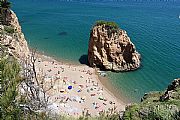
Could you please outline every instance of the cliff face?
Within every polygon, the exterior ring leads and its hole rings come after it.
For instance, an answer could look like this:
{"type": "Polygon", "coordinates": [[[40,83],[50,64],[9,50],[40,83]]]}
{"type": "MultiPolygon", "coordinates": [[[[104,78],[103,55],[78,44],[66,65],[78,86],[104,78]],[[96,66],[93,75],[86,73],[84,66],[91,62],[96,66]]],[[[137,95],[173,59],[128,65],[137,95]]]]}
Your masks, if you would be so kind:
{"type": "Polygon", "coordinates": [[[95,67],[99,67],[103,69],[115,71],[125,71],[134,70],[140,67],[140,55],[136,50],[135,46],[134,45],[130,40],[130,39],[125,31],[118,28],[114,29],[113,27],[103,24],[101,25],[95,25],[92,30],[90,36],[88,52],[88,61],[90,66],[95,67]]]}
{"type": "Polygon", "coordinates": [[[174,99],[179,99],[180,101],[180,77],[179,79],[175,79],[168,87],[164,94],[160,97],[160,101],[166,101],[174,99]]]}
{"type": "Polygon", "coordinates": [[[10,25],[6,26],[7,25],[2,25],[1,23],[0,28],[0,44],[4,46],[8,49],[9,54],[10,54],[19,59],[21,59],[27,57],[29,53],[29,49],[27,44],[27,40],[26,42],[24,35],[21,30],[21,26],[19,24],[18,19],[13,11],[11,11],[10,14],[9,18],[10,20],[10,25]]]}
{"type": "Polygon", "coordinates": [[[167,90],[160,92],[152,92],[144,95],[144,96],[139,104],[133,104],[127,107],[122,119],[125,120],[143,120],[141,119],[148,120],[180,120],[180,78],[177,79],[176,79],[168,86],[167,90]]]}

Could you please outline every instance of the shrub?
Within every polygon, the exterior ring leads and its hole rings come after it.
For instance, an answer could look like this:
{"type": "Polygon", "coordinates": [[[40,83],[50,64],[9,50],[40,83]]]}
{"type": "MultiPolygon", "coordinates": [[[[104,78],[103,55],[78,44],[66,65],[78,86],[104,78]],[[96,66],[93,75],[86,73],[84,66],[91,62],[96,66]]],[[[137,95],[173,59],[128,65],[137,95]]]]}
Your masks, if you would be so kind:
{"type": "Polygon", "coordinates": [[[100,21],[96,21],[95,26],[104,25],[107,27],[109,27],[113,29],[118,29],[119,27],[117,23],[110,21],[98,20],[100,21]]]}
{"type": "Polygon", "coordinates": [[[105,27],[107,31],[108,37],[111,37],[112,33],[118,33],[119,27],[117,23],[110,21],[99,20],[98,22],[97,20],[94,26],[98,26],[105,25],[105,27]]]}
{"type": "Polygon", "coordinates": [[[16,98],[18,94],[17,89],[17,87],[20,82],[20,77],[19,75],[20,69],[19,65],[16,60],[10,60],[8,57],[4,56],[6,57],[1,56],[0,63],[0,97],[0,118],[6,120],[18,119],[19,118],[18,114],[20,113],[20,110],[16,102],[17,99],[16,98]]]}
{"type": "Polygon", "coordinates": [[[13,34],[15,31],[13,27],[9,26],[5,26],[4,29],[4,31],[10,34],[13,34]]]}

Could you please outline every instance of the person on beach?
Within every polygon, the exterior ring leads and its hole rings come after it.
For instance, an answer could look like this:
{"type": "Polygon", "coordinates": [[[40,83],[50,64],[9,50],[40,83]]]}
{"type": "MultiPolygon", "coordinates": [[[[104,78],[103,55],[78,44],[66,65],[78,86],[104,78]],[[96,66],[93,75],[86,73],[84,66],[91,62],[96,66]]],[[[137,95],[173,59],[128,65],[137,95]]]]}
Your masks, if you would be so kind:
{"type": "MultiPolygon", "coordinates": [[[[99,82],[94,74],[93,69],[90,69],[86,67],[76,67],[69,65],[61,65],[57,62],[49,62],[45,61],[37,64],[38,65],[37,69],[39,68],[38,74],[39,73],[40,75],[40,69],[45,71],[42,71],[48,76],[50,76],[46,78],[48,79],[53,76],[52,80],[51,80],[53,84],[47,82],[47,86],[52,85],[53,85],[53,89],[50,90],[48,94],[52,103],[58,104],[58,110],[59,112],[61,108],[62,109],[61,111],[71,115],[75,114],[79,116],[83,114],[79,111],[77,111],[74,109],[80,110],[85,107],[90,108],[92,109],[88,109],[84,110],[84,114],[84,115],[91,116],[98,115],[98,112],[102,110],[106,110],[114,106],[114,102],[114,98],[111,98],[109,94],[108,95],[106,91],[107,90],[103,91],[103,86],[99,82]],[[73,85],[73,89],[68,89],[68,85],[69,86],[73,85]],[[103,100],[98,100],[99,96],[103,98],[103,100]],[[83,85],[84,87],[79,88],[79,85],[83,85]],[[93,104],[92,101],[96,103],[93,106],[93,104]],[[110,105],[109,101],[113,101],[110,105]],[[109,98],[106,101],[105,98],[109,98]],[[69,110],[67,109],[72,109],[73,111],[69,110]],[[61,106],[64,105],[64,108],[61,106]]],[[[120,104],[115,104],[117,106],[120,104]]]]}

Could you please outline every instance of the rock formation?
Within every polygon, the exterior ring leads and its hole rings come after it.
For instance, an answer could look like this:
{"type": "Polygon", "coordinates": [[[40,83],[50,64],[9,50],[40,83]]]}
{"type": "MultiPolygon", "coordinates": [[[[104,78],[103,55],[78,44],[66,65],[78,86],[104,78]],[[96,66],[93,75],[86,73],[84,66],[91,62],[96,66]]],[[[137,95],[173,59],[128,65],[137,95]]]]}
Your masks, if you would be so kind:
{"type": "Polygon", "coordinates": [[[92,28],[90,35],[89,45],[88,54],[88,61],[90,66],[94,67],[98,67],[106,70],[119,71],[128,71],[138,69],[136,68],[140,67],[140,55],[136,50],[135,46],[134,45],[130,40],[126,32],[115,25],[114,24],[116,23],[102,21],[98,23],[92,28]]]}
{"type": "Polygon", "coordinates": [[[12,11],[10,11],[10,15],[9,17],[10,21],[10,25],[6,26],[8,25],[2,25],[1,23],[0,28],[0,45],[2,45],[6,47],[8,51],[8,53],[19,59],[21,59],[27,57],[29,53],[29,49],[27,44],[27,40],[26,42],[24,35],[21,30],[21,26],[19,25],[18,18],[17,18],[15,13],[12,11]]]}
{"type": "Polygon", "coordinates": [[[132,104],[126,107],[126,110],[122,118],[124,120],[128,119],[135,120],[180,120],[180,78],[178,78],[173,81],[172,82],[165,91],[154,92],[146,93],[141,100],[141,102],[137,104],[132,104]]]}
{"type": "Polygon", "coordinates": [[[180,78],[176,79],[168,86],[168,87],[164,94],[160,97],[160,101],[166,101],[171,99],[175,99],[175,98],[180,100],[180,93],[177,92],[180,87],[180,78]]]}

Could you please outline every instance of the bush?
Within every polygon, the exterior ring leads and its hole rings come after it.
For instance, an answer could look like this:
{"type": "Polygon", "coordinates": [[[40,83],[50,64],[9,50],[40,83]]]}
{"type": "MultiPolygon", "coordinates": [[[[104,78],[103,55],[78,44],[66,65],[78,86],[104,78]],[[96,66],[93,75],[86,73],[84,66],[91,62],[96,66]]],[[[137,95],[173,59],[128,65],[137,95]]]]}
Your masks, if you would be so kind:
{"type": "Polygon", "coordinates": [[[95,26],[104,25],[107,27],[109,27],[113,29],[118,29],[119,27],[117,23],[110,21],[98,20],[100,21],[96,21],[95,26]]]}
{"type": "Polygon", "coordinates": [[[7,57],[1,56],[0,63],[0,97],[0,118],[4,120],[7,120],[18,119],[19,117],[20,110],[18,106],[18,103],[16,103],[16,98],[18,94],[17,89],[18,84],[19,86],[20,81],[20,77],[19,75],[20,69],[19,65],[16,60],[12,60],[12,61],[7,57]]]}
{"type": "Polygon", "coordinates": [[[139,107],[137,104],[132,104],[134,105],[128,106],[127,105],[126,110],[123,116],[123,120],[138,120],[139,118],[138,112],[140,108],[139,107]]]}
{"type": "Polygon", "coordinates": [[[112,33],[118,33],[119,27],[117,23],[110,21],[99,20],[98,22],[97,20],[94,26],[94,27],[97,26],[105,25],[105,29],[107,30],[108,37],[111,37],[112,33]]]}
{"type": "Polygon", "coordinates": [[[10,34],[13,34],[15,31],[13,27],[9,26],[5,26],[4,29],[4,31],[10,34]]]}

